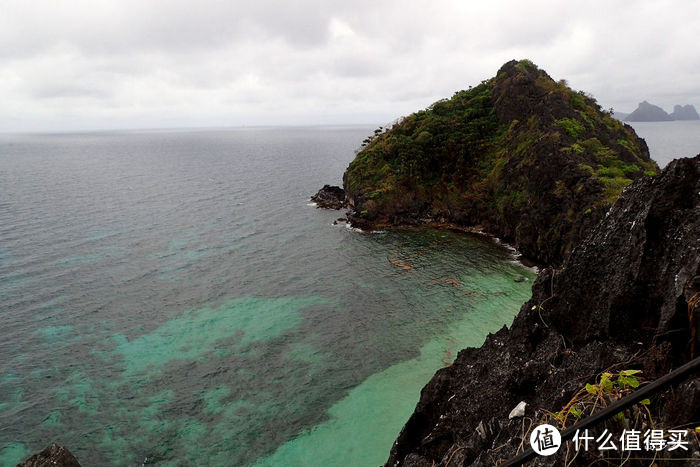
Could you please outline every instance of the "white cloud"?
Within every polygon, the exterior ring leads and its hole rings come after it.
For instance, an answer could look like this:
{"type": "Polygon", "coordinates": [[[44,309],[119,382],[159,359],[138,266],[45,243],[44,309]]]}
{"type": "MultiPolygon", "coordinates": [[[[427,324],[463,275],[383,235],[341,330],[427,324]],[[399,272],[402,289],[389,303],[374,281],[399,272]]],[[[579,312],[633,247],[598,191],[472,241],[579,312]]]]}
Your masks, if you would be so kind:
{"type": "Polygon", "coordinates": [[[566,78],[572,86],[594,94],[603,106],[631,111],[643,98],[669,109],[676,103],[700,105],[700,62],[695,35],[700,26],[700,1],[476,2],[456,1],[259,1],[254,2],[146,0],[93,1],[4,0],[0,21],[0,131],[28,130],[212,125],[387,122],[494,75],[502,63],[513,58],[530,58],[556,79],[566,78]]]}

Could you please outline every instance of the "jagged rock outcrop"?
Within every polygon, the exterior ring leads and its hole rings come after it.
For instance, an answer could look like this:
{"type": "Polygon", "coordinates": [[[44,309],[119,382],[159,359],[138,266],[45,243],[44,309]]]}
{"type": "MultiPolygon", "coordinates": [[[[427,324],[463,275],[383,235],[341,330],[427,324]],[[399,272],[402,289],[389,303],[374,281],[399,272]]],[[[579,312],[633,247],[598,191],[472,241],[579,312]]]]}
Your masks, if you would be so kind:
{"type": "Polygon", "coordinates": [[[674,105],[674,111],[669,116],[674,120],[700,120],[700,116],[697,112],[693,105],[688,104],[684,106],[678,105],[674,105]]]}
{"type": "MultiPolygon", "coordinates": [[[[655,379],[700,353],[700,333],[695,333],[700,321],[700,155],[690,159],[678,159],[669,164],[659,176],[640,179],[624,191],[601,223],[573,250],[564,269],[544,269],[533,286],[533,298],[523,305],[510,330],[505,328],[487,338],[482,348],[461,350],[452,366],[439,370],[422,391],[420,401],[395,442],[387,466],[492,465],[514,456],[522,444],[528,447],[526,418],[509,418],[510,411],[522,401],[527,403],[525,414],[537,426],[546,411],[557,412],[587,383],[596,383],[596,376],[612,367],[618,369],[640,369],[648,380],[655,379]]],[[[660,427],[676,427],[700,420],[700,379],[697,375],[651,399],[650,409],[660,427]]],[[[696,437],[690,436],[689,451],[663,451],[663,457],[682,457],[693,460],[673,461],[671,465],[698,465],[700,452],[696,437]]],[[[564,465],[566,453],[562,448],[555,456],[536,460],[537,465],[564,465]]],[[[589,465],[592,460],[580,452],[575,465],[589,465]]]]}
{"type": "Polygon", "coordinates": [[[49,446],[39,453],[37,453],[18,465],[17,467],[81,467],[76,458],[71,454],[69,450],[54,443],[49,446]]]}
{"type": "Polygon", "coordinates": [[[315,195],[311,196],[311,201],[315,202],[318,208],[333,209],[338,210],[347,206],[344,189],[337,186],[324,185],[315,195]]]}
{"type": "Polygon", "coordinates": [[[486,231],[514,244],[528,258],[542,264],[561,264],[581,237],[599,221],[622,189],[645,172],[653,173],[659,169],[650,158],[646,144],[630,127],[613,118],[585,93],[573,91],[563,82],[556,82],[528,60],[506,62],[495,77],[407,117],[383,133],[380,129],[364,145],[344,174],[344,187],[351,212],[348,220],[355,226],[370,229],[417,224],[456,224],[460,226],[481,226],[486,231]]]}
{"type": "Polygon", "coordinates": [[[674,119],[661,108],[646,101],[642,101],[633,112],[626,117],[625,121],[636,122],[670,121],[674,119]]]}

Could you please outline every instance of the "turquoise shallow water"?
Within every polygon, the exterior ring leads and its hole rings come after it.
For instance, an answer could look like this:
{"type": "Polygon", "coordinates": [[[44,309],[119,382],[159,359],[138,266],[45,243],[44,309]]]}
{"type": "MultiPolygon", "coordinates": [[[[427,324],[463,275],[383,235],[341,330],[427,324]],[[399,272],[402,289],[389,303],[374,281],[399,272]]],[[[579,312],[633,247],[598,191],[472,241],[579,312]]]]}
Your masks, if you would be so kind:
{"type": "Polygon", "coordinates": [[[416,403],[421,388],[438,368],[449,364],[461,347],[480,344],[488,333],[510,322],[529,294],[533,273],[514,262],[509,251],[483,237],[431,230],[363,234],[332,223],[342,213],[317,210],[308,205],[308,196],[325,183],[337,183],[356,146],[372,128],[347,127],[66,135],[0,136],[0,356],[0,465],[11,465],[53,441],[67,446],[86,465],[376,465],[386,460],[391,444],[416,403]],[[392,265],[392,258],[412,264],[411,272],[392,265]]]}

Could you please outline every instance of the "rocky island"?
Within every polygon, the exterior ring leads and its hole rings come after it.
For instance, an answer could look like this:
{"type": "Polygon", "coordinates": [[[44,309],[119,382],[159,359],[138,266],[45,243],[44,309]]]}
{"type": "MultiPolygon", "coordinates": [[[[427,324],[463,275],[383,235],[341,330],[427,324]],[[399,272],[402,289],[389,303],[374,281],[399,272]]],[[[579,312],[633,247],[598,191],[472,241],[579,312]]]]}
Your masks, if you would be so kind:
{"type": "Polygon", "coordinates": [[[629,127],[602,110],[592,97],[569,88],[564,81],[557,82],[528,60],[506,62],[494,77],[403,119],[387,130],[369,137],[343,176],[344,188],[351,213],[349,219],[357,227],[371,229],[420,224],[455,224],[459,226],[477,226],[515,245],[528,258],[540,264],[560,264],[586,232],[599,221],[624,187],[645,174],[655,174],[659,168],[650,158],[646,143],[629,127]]]}
{"type": "Polygon", "coordinates": [[[700,120],[700,116],[697,112],[693,105],[687,105],[683,106],[679,105],[675,105],[674,110],[670,115],[673,120],[700,120]]]}
{"type": "Polygon", "coordinates": [[[624,120],[632,122],[651,122],[666,121],[689,120],[699,120],[700,118],[694,106],[690,105],[680,106],[682,105],[674,105],[674,111],[670,114],[666,113],[662,108],[643,100],[633,112],[625,116],[624,120]]]}
{"type": "Polygon", "coordinates": [[[674,119],[667,113],[661,107],[651,104],[645,100],[644,102],[639,103],[637,108],[625,118],[626,121],[635,122],[646,122],[667,121],[671,121],[674,119]]]}
{"type": "MultiPolygon", "coordinates": [[[[507,62],[494,77],[427,108],[368,138],[343,177],[350,222],[362,228],[399,227],[408,225],[475,226],[514,243],[526,256],[546,266],[533,286],[533,297],[523,305],[512,326],[487,337],[483,347],[461,350],[453,364],[438,371],[422,391],[419,403],[392,448],[386,466],[498,465],[526,449],[533,427],[545,422],[565,428],[698,356],[700,310],[700,158],[675,160],[662,173],[650,158],[645,142],[629,127],[602,110],[593,98],[555,81],[528,60],[507,62]]],[[[694,429],[700,420],[700,377],[695,375],[614,416],[591,431],[597,437],[606,429],[619,436],[622,429],[689,428],[688,451],[663,453],[675,465],[691,465],[700,460],[700,449],[694,429]]],[[[535,465],[586,465],[616,461],[595,450],[586,453],[563,447],[553,457],[535,459],[535,465]]]]}

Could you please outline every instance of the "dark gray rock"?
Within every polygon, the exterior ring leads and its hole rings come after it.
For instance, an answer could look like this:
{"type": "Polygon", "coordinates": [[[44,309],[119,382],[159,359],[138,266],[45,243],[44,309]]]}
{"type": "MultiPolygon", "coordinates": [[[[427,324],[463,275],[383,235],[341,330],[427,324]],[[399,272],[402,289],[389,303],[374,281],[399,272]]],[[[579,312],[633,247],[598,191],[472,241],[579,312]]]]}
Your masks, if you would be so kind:
{"type": "Polygon", "coordinates": [[[344,189],[337,186],[325,185],[316,194],[311,197],[311,201],[315,202],[318,208],[333,209],[338,210],[347,206],[345,198],[345,193],[344,189]]]}
{"type": "Polygon", "coordinates": [[[71,454],[69,450],[54,443],[39,453],[32,456],[17,466],[18,467],[81,467],[81,466],[75,457],[71,454]]]}
{"type": "MultiPolygon", "coordinates": [[[[507,420],[510,409],[523,400],[536,411],[532,417],[536,426],[543,413],[541,409],[557,412],[587,383],[594,383],[597,375],[614,365],[624,365],[624,369],[642,369],[645,379],[653,380],[697,356],[700,350],[700,333],[693,332],[700,324],[700,197],[700,155],[690,159],[673,160],[659,176],[640,179],[625,190],[606,216],[573,251],[563,269],[545,269],[534,282],[532,299],[523,305],[510,330],[505,327],[487,338],[482,348],[461,350],[452,366],[439,370],[422,391],[420,401],[395,442],[387,465],[406,465],[418,458],[432,465],[444,465],[453,453],[452,465],[494,465],[514,456],[523,443],[527,447],[527,426],[522,419],[507,420]]],[[[656,420],[663,426],[693,426],[700,418],[700,379],[697,375],[653,398],[651,407],[656,420]]],[[[536,465],[564,465],[565,449],[553,456],[534,461],[536,465]]],[[[700,450],[696,437],[690,436],[689,454],[700,450]]],[[[671,465],[691,465],[693,461],[675,460],[671,465]]],[[[576,460],[587,465],[593,461],[582,456],[576,460]]]]}

